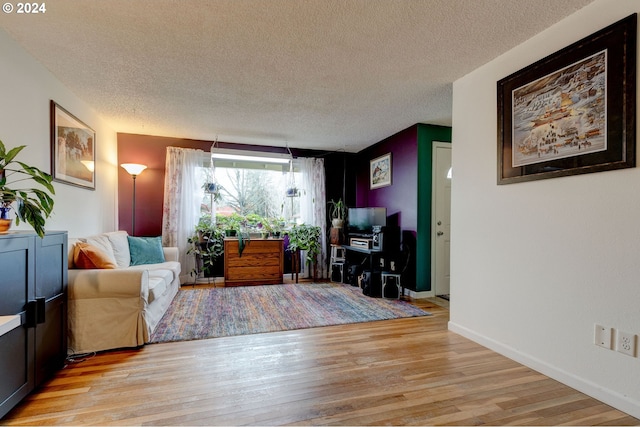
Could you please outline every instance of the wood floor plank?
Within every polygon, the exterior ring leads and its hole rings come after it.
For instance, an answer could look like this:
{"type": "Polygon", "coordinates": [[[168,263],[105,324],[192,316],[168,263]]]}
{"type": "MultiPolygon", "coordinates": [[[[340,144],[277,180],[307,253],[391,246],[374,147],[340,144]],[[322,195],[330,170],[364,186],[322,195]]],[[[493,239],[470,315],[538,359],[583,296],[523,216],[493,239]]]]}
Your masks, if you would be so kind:
{"type": "Polygon", "coordinates": [[[415,300],[414,304],[433,313],[430,317],[402,319],[207,340],[147,345],[139,349],[104,352],[67,366],[1,420],[3,425],[610,425],[640,425],[640,421],[447,330],[448,310],[427,300],[415,300]]]}

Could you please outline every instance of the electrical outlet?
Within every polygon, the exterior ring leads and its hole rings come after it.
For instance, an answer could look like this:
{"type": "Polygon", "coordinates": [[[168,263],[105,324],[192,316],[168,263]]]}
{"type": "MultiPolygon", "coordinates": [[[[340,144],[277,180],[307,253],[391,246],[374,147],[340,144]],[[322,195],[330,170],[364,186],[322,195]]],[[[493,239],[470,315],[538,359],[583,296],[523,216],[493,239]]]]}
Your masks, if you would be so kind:
{"type": "Polygon", "coordinates": [[[611,328],[609,328],[596,324],[595,323],[594,330],[594,344],[602,347],[608,349],[612,349],[612,332],[611,328]]]}
{"type": "Polygon", "coordinates": [[[636,335],[625,332],[618,330],[616,336],[616,351],[635,357],[636,335]]]}

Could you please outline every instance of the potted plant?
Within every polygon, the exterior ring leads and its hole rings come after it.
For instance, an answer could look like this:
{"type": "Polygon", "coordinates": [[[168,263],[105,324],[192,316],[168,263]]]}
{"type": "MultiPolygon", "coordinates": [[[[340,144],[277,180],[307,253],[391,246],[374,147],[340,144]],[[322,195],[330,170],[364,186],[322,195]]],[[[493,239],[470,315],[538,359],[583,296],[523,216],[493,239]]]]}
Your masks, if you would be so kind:
{"type": "Polygon", "coordinates": [[[297,256],[298,251],[302,250],[306,252],[306,261],[310,267],[312,263],[314,267],[313,277],[316,278],[317,256],[320,252],[320,240],[321,230],[319,226],[315,226],[302,224],[300,225],[294,225],[288,232],[289,241],[288,246],[288,250],[295,256],[297,256]]]}
{"type": "Polygon", "coordinates": [[[54,201],[52,197],[55,193],[51,176],[37,168],[16,160],[16,156],[27,146],[19,146],[7,151],[4,144],[0,141],[0,216],[8,230],[11,224],[9,213],[13,204],[16,217],[16,225],[23,221],[31,225],[39,236],[43,237],[45,232],[44,228],[46,219],[51,215],[54,205],[54,201]],[[11,184],[27,182],[32,181],[40,187],[27,188],[20,184],[15,189],[11,184]]]}
{"type": "Polygon", "coordinates": [[[196,266],[189,274],[197,276],[202,272],[205,277],[215,277],[214,269],[216,265],[216,261],[222,257],[224,253],[224,244],[223,246],[224,235],[222,230],[211,223],[211,219],[208,214],[200,218],[193,235],[188,238],[189,248],[186,254],[193,254],[196,258],[196,266]]]}
{"type": "Polygon", "coordinates": [[[245,219],[241,215],[234,213],[228,216],[224,216],[220,215],[216,217],[220,228],[225,232],[226,237],[234,237],[238,234],[241,229],[241,226],[245,219]]]}
{"type": "Polygon", "coordinates": [[[221,199],[221,194],[222,186],[219,184],[215,182],[205,182],[202,187],[205,191],[206,193],[211,195],[213,196],[213,200],[217,202],[221,199]]]}
{"type": "Polygon", "coordinates": [[[300,195],[300,190],[296,187],[290,187],[286,189],[286,194],[285,192],[286,197],[299,197],[300,195]]]}
{"type": "Polygon", "coordinates": [[[265,226],[266,222],[265,218],[255,213],[250,213],[252,214],[247,214],[244,218],[243,224],[251,237],[264,237],[268,232],[265,226]]]}
{"type": "Polygon", "coordinates": [[[221,215],[217,216],[218,226],[224,233],[225,237],[237,237],[238,241],[239,255],[241,255],[246,245],[250,243],[250,234],[245,229],[247,225],[247,219],[243,216],[237,213],[234,213],[226,217],[221,215]]]}
{"type": "Polygon", "coordinates": [[[330,209],[330,215],[332,219],[332,226],[335,228],[343,228],[345,218],[346,218],[347,209],[344,203],[341,198],[337,202],[332,199],[329,203],[330,209]]]}
{"type": "Polygon", "coordinates": [[[271,236],[275,238],[280,238],[285,225],[285,221],[284,218],[278,217],[272,218],[266,218],[266,226],[271,236]]]}

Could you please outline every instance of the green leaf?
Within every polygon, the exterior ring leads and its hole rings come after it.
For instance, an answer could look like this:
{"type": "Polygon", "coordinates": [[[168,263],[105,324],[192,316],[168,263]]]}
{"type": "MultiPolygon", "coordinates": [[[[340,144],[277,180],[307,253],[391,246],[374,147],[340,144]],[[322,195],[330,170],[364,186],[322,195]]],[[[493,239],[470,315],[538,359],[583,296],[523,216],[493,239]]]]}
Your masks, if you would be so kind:
{"type": "Polygon", "coordinates": [[[16,226],[22,221],[31,225],[40,237],[44,236],[45,221],[53,212],[54,201],[52,197],[55,193],[51,176],[37,168],[20,161],[15,160],[16,156],[27,146],[23,145],[13,148],[7,151],[4,143],[0,140],[0,194],[2,202],[7,203],[15,202],[16,226]],[[42,188],[12,188],[8,186],[23,181],[32,181],[42,188]]]}

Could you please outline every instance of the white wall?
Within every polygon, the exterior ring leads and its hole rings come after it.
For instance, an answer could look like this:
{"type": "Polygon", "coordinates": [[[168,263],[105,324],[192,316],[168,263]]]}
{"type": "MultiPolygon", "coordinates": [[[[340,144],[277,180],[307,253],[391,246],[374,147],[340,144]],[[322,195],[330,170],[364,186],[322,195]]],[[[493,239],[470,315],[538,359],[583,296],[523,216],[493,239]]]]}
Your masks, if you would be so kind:
{"type": "Polygon", "coordinates": [[[498,80],[590,34],[640,10],[638,0],[598,0],[561,22],[454,83],[453,112],[453,167],[455,171],[452,186],[451,306],[450,329],[489,347],[635,416],[640,418],[640,359],[593,345],[594,322],[640,335],[640,169],[636,168],[497,186],[497,119],[496,84],[498,80]]]}
{"type": "MultiPolygon", "coordinates": [[[[67,230],[70,237],[79,237],[115,229],[117,220],[116,211],[117,168],[116,133],[85,103],[68,90],[46,69],[8,36],[4,31],[0,30],[0,138],[8,149],[19,145],[28,145],[17,158],[50,173],[50,99],[56,102],[96,131],[96,190],[92,191],[56,182],[54,186],[56,191],[53,216],[46,222],[46,230],[67,230]]],[[[16,229],[29,230],[30,226],[21,223],[16,229]]]]}

